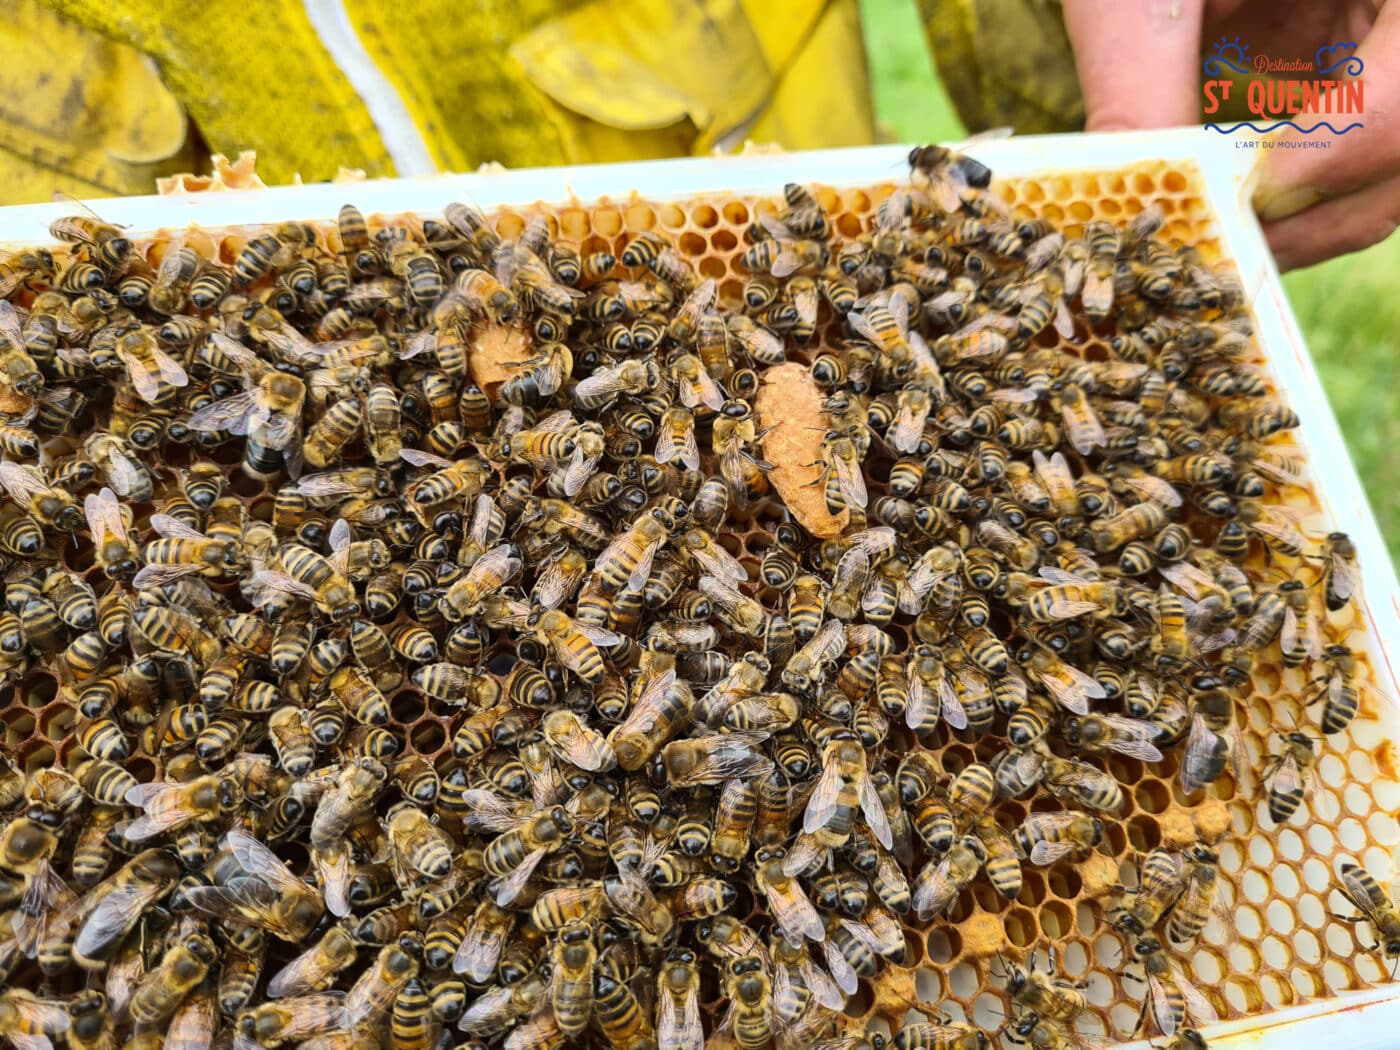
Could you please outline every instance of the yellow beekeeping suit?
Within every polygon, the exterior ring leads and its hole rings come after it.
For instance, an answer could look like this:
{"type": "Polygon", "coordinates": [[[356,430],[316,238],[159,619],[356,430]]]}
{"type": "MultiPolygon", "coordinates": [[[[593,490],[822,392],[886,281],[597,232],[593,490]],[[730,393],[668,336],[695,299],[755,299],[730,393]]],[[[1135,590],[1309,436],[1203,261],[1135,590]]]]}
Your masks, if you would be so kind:
{"type": "Polygon", "coordinates": [[[856,0],[164,0],[0,0],[0,202],[43,201],[59,189],[79,196],[151,192],[155,176],[206,168],[208,154],[257,150],[259,173],[269,184],[330,179],[340,166],[363,168],[370,176],[470,170],[490,160],[512,167],[701,153],[754,138],[794,149],[869,143],[874,128],[856,0]]]}

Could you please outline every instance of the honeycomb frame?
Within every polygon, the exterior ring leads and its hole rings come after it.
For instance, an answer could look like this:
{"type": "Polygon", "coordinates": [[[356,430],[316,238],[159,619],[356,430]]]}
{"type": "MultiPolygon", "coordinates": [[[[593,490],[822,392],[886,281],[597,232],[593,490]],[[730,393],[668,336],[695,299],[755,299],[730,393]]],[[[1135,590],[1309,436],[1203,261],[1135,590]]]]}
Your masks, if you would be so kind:
{"type": "MultiPolygon", "coordinates": [[[[1179,845],[1220,835],[1221,902],[1232,922],[1214,916],[1192,948],[1172,952],[1226,1021],[1249,1019],[1286,1007],[1329,998],[1388,979],[1388,970],[1361,928],[1337,920],[1336,866],[1348,856],[1385,882],[1400,835],[1400,760],[1392,737],[1400,719],[1380,693],[1378,615],[1356,603],[1326,619],[1326,637],[1353,645],[1372,694],[1346,732],[1322,738],[1308,801],[1283,827],[1272,827],[1259,766],[1288,720],[1304,723],[1305,671],[1262,663],[1254,676],[1243,721],[1244,774],[1224,776],[1194,800],[1184,798],[1174,776],[1174,754],[1158,777],[1131,760],[1091,758],[1125,779],[1131,806],[1105,831],[1119,882],[1135,884],[1134,856],[1158,844],[1179,845]]],[[[1005,957],[1021,962],[1053,940],[1061,973],[1084,984],[1091,1006],[1079,1030],[1112,1041],[1132,1038],[1143,989],[1123,977],[1120,938],[1107,929],[1087,882],[1106,878],[1101,862],[1093,872],[1060,864],[1049,871],[1025,865],[1022,897],[1007,902],[981,882],[962,892],[949,917],[923,936],[907,928],[910,963],[862,983],[847,1012],[896,1029],[922,1000],[992,1032],[1002,1025],[1006,1008],[997,955],[978,946],[1006,943],[1005,957]]],[[[774,191],[671,199],[634,197],[593,203],[487,209],[503,235],[514,235],[533,212],[544,211],[558,235],[577,241],[584,251],[605,246],[619,254],[629,235],[652,228],[669,236],[702,276],[717,278],[722,298],[738,298],[746,227],[758,211],[782,208],[774,191]]],[[[1157,161],[1118,170],[1007,177],[994,185],[1017,219],[1043,217],[1065,224],[1068,237],[1095,216],[1124,222],[1155,201],[1167,215],[1162,235],[1174,244],[1195,244],[1208,262],[1230,258],[1200,170],[1188,163],[1157,161]]],[[[55,763],[70,769],[84,756],[69,732],[79,718],[74,707],[57,698],[57,681],[46,672],[32,672],[20,683],[0,689],[1,748],[27,771],[55,763]]],[[[442,773],[455,763],[449,740],[465,713],[404,686],[389,696],[394,728],[442,773]]],[[[843,189],[817,184],[816,191],[839,234],[850,237],[870,229],[875,206],[896,187],[888,182],[843,189]]],[[[1317,483],[1284,487],[1278,497],[1304,514],[1303,530],[1313,538],[1352,522],[1331,522],[1317,483]]],[[[254,514],[271,513],[271,494],[238,470],[234,448],[224,447],[211,458],[227,459],[232,491],[246,497],[254,514]]],[[[941,750],[948,774],[995,753],[995,740],[952,741],[941,750]]],[[[247,227],[204,227],[226,260],[244,243],[247,227]]],[[[762,555],[761,533],[749,530],[731,551],[752,571],[762,555]]],[[[138,754],[124,764],[141,779],[160,775],[159,760],[138,754]]],[[[1074,351],[1089,357],[1107,353],[1105,343],[1081,328],[1074,351]]],[[[414,215],[365,211],[371,227],[417,219],[414,215]]],[[[1281,388],[1266,355],[1255,362],[1270,373],[1270,385],[1296,405],[1299,391],[1281,388]]],[[[1003,799],[997,811],[1009,821],[1028,809],[1024,802],[1003,799]]],[[[99,582],[88,553],[65,565],[99,582]]],[[[1288,567],[1311,585],[1319,569],[1305,560],[1288,567]]],[[[338,199],[357,199],[356,186],[328,187],[338,199]]],[[[819,341],[790,359],[807,361],[822,348],[819,341]]],[[[1309,447],[1309,418],[1303,418],[1299,444],[1309,447]]],[[[1250,568],[1263,575],[1277,568],[1261,561],[1250,568]]],[[[443,202],[455,196],[445,187],[435,191],[443,202]]]]}

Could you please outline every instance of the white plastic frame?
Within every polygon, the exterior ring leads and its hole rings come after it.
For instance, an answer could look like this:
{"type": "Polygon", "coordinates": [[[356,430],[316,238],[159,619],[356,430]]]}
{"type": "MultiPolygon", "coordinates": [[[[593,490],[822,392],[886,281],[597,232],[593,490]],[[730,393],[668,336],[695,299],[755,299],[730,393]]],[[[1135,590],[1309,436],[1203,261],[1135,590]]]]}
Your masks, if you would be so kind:
{"type": "MultiPolygon", "coordinates": [[[[1254,302],[1258,336],[1277,386],[1300,417],[1300,426],[1292,435],[1307,454],[1312,485],[1328,522],[1352,536],[1364,573],[1364,610],[1370,655],[1387,708],[1381,714],[1384,730],[1400,743],[1400,680],[1390,650],[1400,644],[1400,590],[1387,551],[1247,197],[1248,172],[1256,151],[1241,148],[1241,140],[1194,128],[1155,132],[1017,138],[981,143],[972,152],[1001,176],[1023,176],[1072,171],[1107,171],[1160,160],[1195,166],[1225,255],[1234,261],[1254,302]]],[[[255,225],[294,220],[334,220],[340,205],[351,200],[365,213],[438,215],[446,202],[469,199],[485,209],[603,198],[624,201],[633,194],[655,202],[713,193],[779,195],[785,181],[819,182],[840,188],[888,182],[906,172],[907,145],[556,168],[180,195],[125,198],[95,202],[103,218],[142,234],[194,224],[204,227],[255,225]]],[[[1400,984],[1349,993],[1210,1027],[1206,1032],[1213,1050],[1303,1049],[1320,1040],[1336,1050],[1379,1050],[1400,1045],[1400,984]]],[[[73,211],[71,203],[0,207],[0,246],[49,243],[48,223],[73,211]]],[[[1145,1050],[1145,1039],[1129,1046],[1145,1050]]]]}

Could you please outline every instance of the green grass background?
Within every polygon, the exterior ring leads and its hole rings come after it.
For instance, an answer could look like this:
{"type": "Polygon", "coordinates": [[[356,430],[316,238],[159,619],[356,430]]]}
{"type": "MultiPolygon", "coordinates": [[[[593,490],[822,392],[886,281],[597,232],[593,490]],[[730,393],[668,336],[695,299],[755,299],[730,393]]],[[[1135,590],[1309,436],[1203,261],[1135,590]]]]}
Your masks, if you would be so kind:
{"type": "MultiPolygon", "coordinates": [[[[1372,249],[1287,275],[1284,283],[1395,563],[1400,564],[1400,398],[1400,353],[1400,298],[1393,289],[1400,280],[1400,233],[1372,249]]],[[[907,142],[957,139],[965,133],[938,79],[919,24],[914,0],[861,0],[862,19],[872,75],[877,118],[889,140],[907,142]]]]}

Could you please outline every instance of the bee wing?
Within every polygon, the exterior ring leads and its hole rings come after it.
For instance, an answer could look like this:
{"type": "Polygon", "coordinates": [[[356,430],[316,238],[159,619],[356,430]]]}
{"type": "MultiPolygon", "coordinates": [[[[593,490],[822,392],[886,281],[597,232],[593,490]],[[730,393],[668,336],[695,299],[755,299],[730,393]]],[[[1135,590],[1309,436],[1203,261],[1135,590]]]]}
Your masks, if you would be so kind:
{"type": "Polygon", "coordinates": [[[898,452],[909,454],[916,450],[923,435],[924,420],[920,415],[902,407],[889,431],[890,442],[898,452]]]}
{"type": "Polygon", "coordinates": [[[818,309],[818,294],[814,285],[813,287],[800,289],[794,297],[793,302],[798,314],[799,320],[805,324],[811,324],[816,321],[818,309]]]}
{"type": "Polygon", "coordinates": [[[139,842],[157,835],[191,819],[193,814],[181,804],[185,785],[169,782],[154,782],[132,786],[128,791],[125,799],[128,804],[142,809],[144,813],[127,827],[124,837],[133,842],[139,842]]]}
{"type": "Polygon", "coordinates": [[[870,829],[879,843],[887,850],[892,848],[893,836],[888,817],[873,779],[867,774],[862,774],[859,792],[861,810],[870,829]]]}
{"type": "Polygon", "coordinates": [[[864,508],[869,500],[864,479],[856,461],[837,456],[833,460],[833,469],[842,492],[846,499],[860,508],[864,508]]]}
{"type": "MultiPolygon", "coordinates": [[[[578,494],[596,470],[600,457],[587,455],[581,446],[576,446],[564,475],[563,485],[566,496],[572,497],[578,494]]],[[[698,449],[695,454],[693,467],[690,460],[686,460],[687,465],[694,469],[699,469],[698,449]]]]}
{"type": "Polygon", "coordinates": [[[824,827],[836,815],[838,799],[842,781],[838,766],[833,762],[826,765],[804,812],[803,830],[809,834],[814,833],[824,827]]]}
{"type": "Polygon", "coordinates": [[[1117,739],[1112,746],[1115,751],[1141,760],[1154,762],[1162,760],[1161,752],[1150,742],[1157,738],[1161,730],[1153,724],[1124,716],[1107,714],[1100,717],[1116,731],[1117,739]]]}
{"type": "Polygon", "coordinates": [[[311,363],[317,358],[324,355],[332,344],[314,344],[291,326],[284,324],[277,328],[263,329],[260,333],[265,342],[285,358],[297,364],[311,363]]]}
{"type": "MultiPolygon", "coordinates": [[[[834,1011],[843,1010],[848,994],[841,984],[808,957],[801,963],[800,970],[803,982],[810,991],[818,1004],[834,1011]]],[[[854,977],[854,972],[847,963],[846,969],[854,977]]],[[[841,955],[840,950],[833,945],[836,954],[841,955]]]]}
{"type": "Polygon", "coordinates": [[[19,947],[26,957],[33,957],[49,929],[70,926],[74,917],[72,907],[77,902],[77,897],[58,874],[54,872],[47,861],[43,861],[31,877],[29,884],[13,914],[12,927],[19,947]]]}
{"type": "Polygon", "coordinates": [[[1099,610],[1102,606],[1098,602],[1073,600],[1057,596],[1050,602],[1048,610],[1051,616],[1056,619],[1070,619],[1085,615],[1099,610]]]}
{"type": "Polygon", "coordinates": [[[542,723],[546,739],[553,744],[567,761],[585,771],[594,772],[613,768],[616,764],[616,758],[611,747],[596,733],[590,734],[575,717],[570,716],[568,712],[556,711],[546,716],[542,723]]]}
{"type": "Polygon", "coordinates": [[[207,538],[204,534],[190,527],[179,519],[166,514],[156,513],[151,516],[150,523],[153,530],[160,536],[170,538],[182,538],[198,540],[203,540],[207,538]]]}
{"type": "Polygon", "coordinates": [[[518,827],[525,817],[507,802],[487,789],[470,788],[463,791],[463,800],[467,808],[467,815],[463,821],[474,829],[496,832],[505,832],[518,827]]]}
{"type": "Polygon", "coordinates": [[[73,949],[77,955],[89,957],[114,937],[131,927],[134,917],[142,914],[150,903],[162,894],[166,887],[158,882],[135,881],[113,887],[110,891],[106,891],[85,918],[74,942],[73,949]]]}
{"type": "MultiPolygon", "coordinates": [[[[703,548],[693,548],[691,552],[703,570],[713,576],[731,579],[735,584],[747,582],[747,573],[743,566],[718,544],[712,543],[703,548]]],[[[634,589],[645,584],[645,578],[640,585],[634,585],[634,589]]],[[[650,572],[648,567],[648,577],[650,572]]]]}
{"type": "Polygon", "coordinates": [[[911,907],[919,917],[926,918],[944,911],[957,896],[958,888],[954,880],[950,878],[951,862],[947,857],[939,861],[930,861],[921,869],[915,881],[911,907]]]}
{"type": "Polygon", "coordinates": [[[1113,303],[1113,286],[1111,275],[1095,265],[1084,269],[1081,291],[1081,302],[1086,312],[1090,314],[1106,315],[1113,303]]]}
{"type": "Polygon", "coordinates": [[[956,729],[963,729],[967,727],[968,721],[965,709],[958,697],[953,687],[945,676],[940,680],[938,692],[940,709],[943,717],[948,724],[956,729]]]}
{"type": "Polygon", "coordinates": [[[846,314],[846,319],[852,328],[866,341],[877,347],[883,346],[883,340],[878,330],[864,313],[853,311],[846,314]]]}
{"type": "Polygon", "coordinates": [[[1201,569],[1187,561],[1159,564],[1158,571],[1161,576],[1173,584],[1194,600],[1199,601],[1207,595],[1213,593],[1218,589],[1213,579],[1201,569]]]}
{"type": "Polygon", "coordinates": [[[579,581],[578,577],[563,568],[561,560],[556,558],[545,567],[537,581],[535,595],[537,603],[545,609],[557,609],[569,596],[579,581]]]}
{"type": "Polygon", "coordinates": [[[667,463],[678,458],[691,470],[698,470],[701,462],[693,425],[687,425],[682,428],[662,426],[658,434],[654,454],[658,462],[667,463]]]}
{"type": "Polygon", "coordinates": [[[0,337],[7,341],[17,349],[22,349],[25,344],[20,313],[13,304],[7,301],[0,300],[0,337]]]}
{"type": "MultiPolygon", "coordinates": [[[[724,394],[711,376],[702,368],[695,379],[699,394],[699,403],[717,412],[724,406],[724,394]]],[[[697,407],[693,404],[685,406],[692,408],[697,407]]]]}
{"type": "MultiPolygon", "coordinates": [[[[400,458],[409,464],[422,467],[433,467],[439,469],[449,468],[453,466],[452,461],[428,452],[411,448],[404,448],[400,450],[400,458]]],[[[298,485],[302,488],[309,479],[305,479],[298,485]]]]}
{"type": "Polygon", "coordinates": [[[1063,840],[1051,842],[1042,840],[1034,843],[1028,858],[1032,863],[1041,866],[1050,865],[1072,854],[1076,848],[1073,842],[1063,840]]]}
{"type": "Polygon", "coordinates": [[[512,929],[513,925],[499,925],[483,928],[482,924],[474,923],[460,945],[452,961],[452,972],[464,975],[474,983],[484,984],[495,970],[512,929]]]}
{"type": "Polygon", "coordinates": [[[204,406],[190,416],[188,423],[191,429],[203,431],[225,431],[231,434],[242,436],[247,434],[257,403],[257,393],[250,390],[204,406]]]}
{"type": "Polygon", "coordinates": [[[314,944],[288,963],[272,977],[267,987],[268,996],[275,999],[298,994],[315,988],[332,977],[337,972],[335,967],[326,965],[321,953],[319,942],[314,944]]]}
{"type": "Polygon", "coordinates": [[[820,942],[825,939],[824,927],[819,914],[796,879],[789,879],[786,893],[764,881],[763,888],[771,913],[789,944],[795,947],[800,946],[805,938],[820,942]]]}
{"type": "Polygon", "coordinates": [[[1198,1026],[1213,1024],[1220,1020],[1218,1013],[1202,992],[1185,975],[1174,962],[1171,966],[1172,974],[1184,999],[1188,1017],[1198,1026]]]}
{"type": "Polygon", "coordinates": [[[370,968],[363,972],[347,994],[343,1004],[342,1023],[350,1028],[386,1014],[409,978],[388,980],[381,973],[377,964],[372,964],[370,968]]]}
{"type": "Polygon", "coordinates": [[[263,570],[254,573],[250,581],[253,605],[260,607],[268,603],[278,593],[290,595],[315,601],[317,594],[314,588],[278,571],[263,570]]]}
{"type": "Polygon", "coordinates": [[[101,544],[104,534],[110,534],[123,543],[127,542],[127,534],[125,524],[116,495],[110,488],[103,488],[98,494],[89,493],[84,500],[84,513],[94,544],[101,544]]]}
{"type": "Polygon", "coordinates": [[[38,468],[9,461],[0,461],[0,484],[16,502],[25,503],[34,495],[43,491],[48,487],[42,473],[38,468]]]}
{"type": "Polygon", "coordinates": [[[163,350],[157,348],[152,350],[152,357],[156,365],[160,377],[170,386],[181,387],[187,386],[189,381],[188,376],[181,364],[163,350]]]}
{"type": "Polygon", "coordinates": [[[598,370],[580,381],[575,389],[576,399],[586,400],[593,397],[604,398],[621,390],[621,366],[598,370]]]}
{"type": "Polygon", "coordinates": [[[1054,675],[1040,675],[1040,683],[1054,699],[1072,713],[1082,716],[1088,714],[1087,691],[1073,681],[1073,673],[1084,674],[1073,667],[1069,667],[1071,681],[1065,681],[1054,675]]]}
{"type": "Polygon", "coordinates": [[[1262,518],[1252,523],[1250,527],[1262,534],[1289,546],[1306,547],[1308,542],[1302,532],[1292,523],[1277,516],[1269,518],[1262,518]]]}
{"type": "Polygon", "coordinates": [[[147,564],[132,578],[131,585],[134,590],[150,590],[168,585],[190,575],[198,573],[201,567],[194,563],[185,563],[181,564],[147,564]]]}
{"type": "Polygon", "coordinates": [[[547,854],[547,849],[541,848],[528,853],[522,860],[520,864],[501,885],[496,892],[495,899],[498,906],[506,909],[524,889],[535,869],[547,854]]]}
{"type": "Polygon", "coordinates": [[[348,897],[351,875],[351,857],[348,849],[342,847],[331,849],[321,849],[313,851],[320,883],[323,890],[327,910],[337,918],[343,918],[351,913],[351,904],[348,897]]]}
{"type": "Polygon", "coordinates": [[[240,867],[250,875],[262,880],[280,896],[314,897],[319,904],[320,895],[309,885],[291,872],[271,850],[256,839],[241,830],[230,829],[221,842],[222,849],[228,850],[240,867]]]}
{"type": "Polygon", "coordinates": [[[703,1050],[704,1038],[698,996],[692,991],[683,994],[683,1001],[678,1004],[676,996],[664,991],[659,994],[657,1027],[658,1043],[670,1050],[703,1050]]]}
{"type": "Polygon", "coordinates": [[[937,713],[932,708],[934,697],[921,676],[917,674],[912,666],[907,668],[908,696],[905,713],[907,726],[913,730],[930,721],[937,713]]]}
{"type": "Polygon", "coordinates": [[[1350,559],[1336,553],[1329,553],[1328,562],[1331,573],[1330,588],[1337,598],[1344,602],[1349,601],[1356,592],[1359,582],[1359,575],[1356,563],[1350,559]]]}
{"type": "Polygon", "coordinates": [[[1125,484],[1145,498],[1168,508],[1176,508],[1182,506],[1183,502],[1182,496],[1171,483],[1154,475],[1143,474],[1124,478],[1125,484]]]}
{"type": "Polygon", "coordinates": [[[1072,472],[1062,452],[1056,452],[1048,459],[1038,448],[1032,451],[1032,459],[1034,471],[1053,500],[1057,501],[1074,497],[1074,481],[1072,472]]]}
{"type": "Polygon", "coordinates": [[[1207,764],[1218,748],[1220,739],[1200,715],[1194,715],[1183,754],[1181,765],[1180,777],[1183,788],[1187,791],[1193,791],[1205,786],[1210,781],[1206,774],[1209,768],[1207,764]]]}

